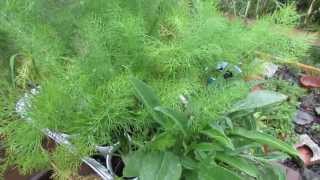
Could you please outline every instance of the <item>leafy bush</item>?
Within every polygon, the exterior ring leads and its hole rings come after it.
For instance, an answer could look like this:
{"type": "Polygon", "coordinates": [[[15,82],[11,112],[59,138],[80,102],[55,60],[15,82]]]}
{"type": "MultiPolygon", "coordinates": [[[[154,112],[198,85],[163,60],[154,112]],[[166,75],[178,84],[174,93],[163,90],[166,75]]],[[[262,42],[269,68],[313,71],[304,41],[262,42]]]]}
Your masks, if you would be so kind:
{"type": "Polygon", "coordinates": [[[300,22],[301,17],[300,16],[297,12],[295,7],[292,3],[291,5],[288,5],[282,8],[278,11],[277,11],[273,14],[273,18],[275,22],[275,23],[280,24],[291,26],[298,26],[300,22]]]}

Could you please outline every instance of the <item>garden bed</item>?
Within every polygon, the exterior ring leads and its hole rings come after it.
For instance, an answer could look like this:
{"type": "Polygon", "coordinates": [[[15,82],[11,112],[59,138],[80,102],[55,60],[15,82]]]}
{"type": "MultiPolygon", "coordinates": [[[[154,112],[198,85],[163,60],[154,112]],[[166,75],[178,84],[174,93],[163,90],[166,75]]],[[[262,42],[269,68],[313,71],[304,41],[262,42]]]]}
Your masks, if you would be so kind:
{"type": "Polygon", "coordinates": [[[107,180],[120,178],[148,180],[153,179],[166,180],[191,179],[284,179],[285,174],[274,161],[279,161],[289,157],[299,162],[299,154],[293,146],[291,115],[294,111],[301,88],[295,87],[291,89],[290,83],[297,83],[300,74],[290,73],[289,68],[277,74],[291,80],[283,86],[282,81],[273,81],[261,78],[257,81],[245,81],[262,70],[263,64],[255,53],[257,51],[286,58],[298,59],[308,53],[309,46],[305,37],[291,37],[285,24],[273,26],[289,9],[283,8],[275,15],[261,19],[249,27],[236,20],[231,22],[221,15],[214,1],[130,1],[125,0],[95,1],[51,1],[33,0],[29,2],[0,2],[0,30],[5,31],[12,40],[16,53],[10,56],[9,61],[11,86],[7,88],[18,94],[26,92],[23,97],[8,101],[6,113],[12,111],[12,103],[18,102],[15,109],[19,116],[13,112],[7,116],[15,118],[2,122],[7,161],[4,165],[8,167],[16,167],[23,173],[27,174],[44,169],[52,169],[56,178],[65,179],[93,173],[107,180]],[[263,81],[270,89],[258,86],[263,81]]]}

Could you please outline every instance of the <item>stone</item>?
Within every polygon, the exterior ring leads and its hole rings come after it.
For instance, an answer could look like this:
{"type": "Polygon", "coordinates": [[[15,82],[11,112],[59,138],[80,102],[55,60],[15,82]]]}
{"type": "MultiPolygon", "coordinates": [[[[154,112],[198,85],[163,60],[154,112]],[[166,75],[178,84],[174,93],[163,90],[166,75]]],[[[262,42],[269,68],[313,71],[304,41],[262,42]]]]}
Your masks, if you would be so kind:
{"type": "Polygon", "coordinates": [[[318,116],[320,115],[320,107],[315,107],[315,111],[318,116]]]}
{"type": "Polygon", "coordinates": [[[301,158],[304,162],[306,166],[307,166],[320,163],[320,147],[306,134],[304,134],[299,136],[299,142],[296,146],[296,147],[298,150],[301,158]],[[312,151],[310,152],[306,152],[310,150],[312,151]]]}
{"type": "Polygon", "coordinates": [[[312,171],[306,168],[304,169],[302,174],[304,179],[307,180],[320,180],[320,176],[312,171]]]}
{"type": "Polygon", "coordinates": [[[300,82],[303,87],[310,88],[319,88],[320,86],[320,76],[304,76],[300,78],[300,82]]]}
{"type": "Polygon", "coordinates": [[[299,110],[296,115],[294,119],[294,122],[299,125],[304,125],[312,123],[314,121],[314,117],[308,113],[303,111],[299,110]]]}

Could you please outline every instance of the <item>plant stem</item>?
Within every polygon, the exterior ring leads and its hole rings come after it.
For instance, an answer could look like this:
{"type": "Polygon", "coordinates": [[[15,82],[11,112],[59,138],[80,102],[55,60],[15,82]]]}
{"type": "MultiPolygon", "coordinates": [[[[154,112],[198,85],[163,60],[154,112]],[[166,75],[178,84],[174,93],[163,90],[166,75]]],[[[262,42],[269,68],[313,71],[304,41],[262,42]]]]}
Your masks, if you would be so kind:
{"type": "Polygon", "coordinates": [[[304,24],[308,24],[307,23],[312,13],[314,5],[316,1],[317,0],[313,0],[311,3],[306,16],[305,19],[304,24]]]}
{"type": "Polygon", "coordinates": [[[245,18],[247,18],[248,12],[250,8],[251,4],[251,0],[249,0],[247,3],[247,5],[245,13],[245,18]]]}

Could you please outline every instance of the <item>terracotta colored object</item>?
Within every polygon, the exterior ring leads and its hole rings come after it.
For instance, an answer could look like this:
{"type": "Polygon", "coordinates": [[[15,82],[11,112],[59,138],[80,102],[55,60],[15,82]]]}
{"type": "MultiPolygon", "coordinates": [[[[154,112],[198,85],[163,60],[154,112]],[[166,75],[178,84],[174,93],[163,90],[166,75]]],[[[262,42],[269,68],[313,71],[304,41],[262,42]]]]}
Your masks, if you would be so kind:
{"type": "Polygon", "coordinates": [[[306,134],[301,134],[299,138],[299,144],[296,145],[296,149],[298,150],[300,158],[302,159],[305,165],[306,166],[307,166],[320,163],[320,147],[306,134]]]}
{"type": "Polygon", "coordinates": [[[320,76],[304,76],[300,78],[300,81],[301,85],[307,88],[320,88],[320,76]]]}
{"type": "Polygon", "coordinates": [[[311,163],[311,159],[313,155],[312,151],[306,146],[300,146],[302,147],[298,147],[297,149],[300,157],[303,161],[306,166],[313,164],[311,163]]]}
{"type": "Polygon", "coordinates": [[[262,85],[258,84],[259,85],[255,85],[251,90],[251,92],[255,92],[258,91],[263,90],[262,85]]]}

